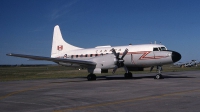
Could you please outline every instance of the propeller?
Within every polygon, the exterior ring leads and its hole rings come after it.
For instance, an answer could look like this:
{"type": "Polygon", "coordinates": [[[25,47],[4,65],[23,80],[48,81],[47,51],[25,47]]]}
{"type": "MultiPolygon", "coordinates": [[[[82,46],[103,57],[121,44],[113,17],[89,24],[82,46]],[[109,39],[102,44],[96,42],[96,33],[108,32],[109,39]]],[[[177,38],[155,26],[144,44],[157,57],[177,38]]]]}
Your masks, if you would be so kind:
{"type": "Polygon", "coordinates": [[[121,57],[120,59],[119,57],[120,53],[116,53],[115,49],[113,47],[111,51],[113,51],[111,52],[115,55],[117,62],[116,60],[116,65],[113,70],[113,75],[117,69],[117,68],[124,67],[125,71],[128,72],[128,70],[126,66],[124,66],[124,60],[123,59],[128,52],[128,49],[126,48],[121,57]]]}

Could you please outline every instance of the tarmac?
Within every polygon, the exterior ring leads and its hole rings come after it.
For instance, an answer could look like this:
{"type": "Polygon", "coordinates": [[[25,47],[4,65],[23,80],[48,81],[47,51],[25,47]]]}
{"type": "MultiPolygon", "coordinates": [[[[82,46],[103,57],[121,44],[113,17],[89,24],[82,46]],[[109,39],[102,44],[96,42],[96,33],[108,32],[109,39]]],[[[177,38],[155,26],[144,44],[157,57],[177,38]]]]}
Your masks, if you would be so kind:
{"type": "Polygon", "coordinates": [[[133,74],[133,79],[125,79],[122,75],[118,75],[97,77],[97,81],[89,81],[85,78],[75,78],[53,79],[36,80],[16,81],[0,82],[0,111],[3,112],[53,112],[97,112],[165,112],[199,112],[200,108],[200,71],[186,71],[182,72],[163,72],[164,79],[154,79],[155,73],[143,74],[133,74]]]}

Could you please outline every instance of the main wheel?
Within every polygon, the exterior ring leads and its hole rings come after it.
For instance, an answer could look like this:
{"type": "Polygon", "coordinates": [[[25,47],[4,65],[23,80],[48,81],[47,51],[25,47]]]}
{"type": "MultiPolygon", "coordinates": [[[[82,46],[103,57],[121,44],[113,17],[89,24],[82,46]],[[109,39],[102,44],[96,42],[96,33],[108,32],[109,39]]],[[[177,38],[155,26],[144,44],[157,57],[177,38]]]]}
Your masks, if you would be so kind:
{"type": "Polygon", "coordinates": [[[125,72],[124,77],[128,79],[132,78],[132,73],[128,72],[130,73],[126,73],[125,72]]]}
{"type": "Polygon", "coordinates": [[[96,75],[94,74],[89,74],[87,77],[88,81],[96,80],[96,75]]]}
{"type": "Polygon", "coordinates": [[[88,81],[91,81],[92,79],[92,75],[90,73],[87,77],[88,81]]]}
{"type": "Polygon", "coordinates": [[[92,76],[92,80],[96,80],[96,75],[94,73],[92,76]]]}

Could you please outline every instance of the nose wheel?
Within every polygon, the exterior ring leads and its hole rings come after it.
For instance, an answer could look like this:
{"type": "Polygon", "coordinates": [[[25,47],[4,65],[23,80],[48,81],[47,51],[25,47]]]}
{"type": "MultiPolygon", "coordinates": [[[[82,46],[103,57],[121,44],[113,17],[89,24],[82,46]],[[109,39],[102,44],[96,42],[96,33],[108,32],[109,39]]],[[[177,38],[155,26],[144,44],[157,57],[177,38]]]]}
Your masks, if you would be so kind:
{"type": "Polygon", "coordinates": [[[154,79],[162,79],[163,78],[162,74],[157,74],[154,79]]]}

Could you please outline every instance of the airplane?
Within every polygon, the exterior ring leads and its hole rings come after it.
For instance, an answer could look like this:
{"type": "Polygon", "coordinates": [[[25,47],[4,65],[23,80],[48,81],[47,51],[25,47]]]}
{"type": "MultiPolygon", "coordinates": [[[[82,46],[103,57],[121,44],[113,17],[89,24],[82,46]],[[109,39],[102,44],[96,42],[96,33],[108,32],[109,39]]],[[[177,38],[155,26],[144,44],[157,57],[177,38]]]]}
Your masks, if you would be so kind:
{"type": "Polygon", "coordinates": [[[179,61],[181,58],[181,54],[175,51],[169,50],[163,45],[159,44],[149,44],[131,45],[131,44],[124,46],[117,46],[113,47],[109,45],[105,46],[98,46],[94,48],[89,48],[85,49],[83,48],[77,47],[66,42],[63,38],[61,33],[60,28],[57,24],[54,28],[52,46],[51,53],[51,57],[38,56],[22,54],[18,54],[10,53],[5,55],[10,56],[12,56],[24,58],[27,58],[35,60],[42,60],[51,61],[56,63],[60,65],[76,67],[88,68],[87,69],[89,73],[87,77],[87,81],[96,80],[96,73],[108,73],[108,69],[113,69],[113,73],[116,73],[115,72],[118,68],[123,67],[125,71],[124,77],[127,78],[132,78],[132,73],[129,71],[142,71],[147,67],[157,66],[159,68],[158,70],[158,74],[155,75],[155,79],[160,79],[163,77],[161,73],[162,67],[162,65],[169,64],[179,61]]]}
{"type": "Polygon", "coordinates": [[[200,62],[198,62],[195,60],[191,60],[190,62],[184,63],[182,62],[174,63],[174,66],[185,67],[193,67],[193,66],[197,67],[199,63],[200,62]]]}
{"type": "Polygon", "coordinates": [[[173,64],[173,66],[177,67],[181,67],[185,64],[182,62],[177,62],[173,64]]]}
{"type": "Polygon", "coordinates": [[[191,62],[185,64],[185,67],[190,67],[194,66],[197,67],[198,66],[198,62],[195,60],[191,60],[191,62]]]}

